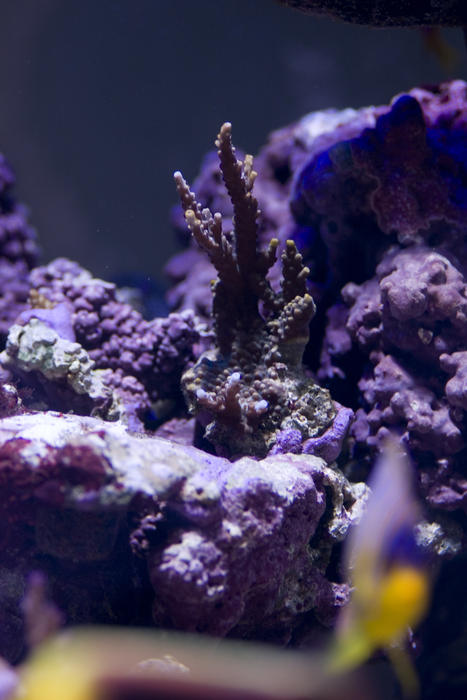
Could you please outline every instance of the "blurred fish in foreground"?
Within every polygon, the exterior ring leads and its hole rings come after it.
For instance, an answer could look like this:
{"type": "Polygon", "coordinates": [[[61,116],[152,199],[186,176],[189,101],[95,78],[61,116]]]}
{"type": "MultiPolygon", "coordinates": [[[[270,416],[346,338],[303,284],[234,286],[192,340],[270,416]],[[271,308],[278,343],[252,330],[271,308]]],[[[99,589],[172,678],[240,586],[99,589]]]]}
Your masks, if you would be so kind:
{"type": "Polygon", "coordinates": [[[416,542],[414,527],[420,519],[419,510],[412,491],[412,472],[410,462],[395,438],[389,438],[370,480],[371,493],[366,510],[359,523],[350,534],[347,544],[345,562],[353,588],[352,600],[344,610],[338,624],[335,643],[330,656],[329,667],[331,671],[338,672],[360,665],[378,649],[384,649],[392,662],[406,696],[415,697],[418,693],[418,680],[409,655],[403,648],[410,628],[417,625],[425,615],[429,604],[431,583],[425,554],[416,542]]]}
{"type": "Polygon", "coordinates": [[[356,672],[339,676],[329,676],[323,673],[322,655],[314,656],[304,652],[282,650],[259,644],[217,640],[199,636],[115,628],[82,628],[63,633],[41,645],[26,663],[21,674],[17,700],[138,700],[257,700],[342,700],[375,700],[380,697],[363,674],[356,672]]]}

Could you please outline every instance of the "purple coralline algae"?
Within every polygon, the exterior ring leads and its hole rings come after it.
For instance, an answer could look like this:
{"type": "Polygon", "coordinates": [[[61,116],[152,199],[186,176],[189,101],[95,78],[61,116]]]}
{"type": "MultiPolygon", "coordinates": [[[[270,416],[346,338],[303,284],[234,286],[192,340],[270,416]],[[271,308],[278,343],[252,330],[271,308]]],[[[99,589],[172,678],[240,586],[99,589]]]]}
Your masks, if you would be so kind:
{"type": "Polygon", "coordinates": [[[315,312],[315,305],[306,288],[306,280],[309,270],[304,265],[294,243],[289,240],[282,255],[282,273],[279,292],[274,291],[266,275],[276,261],[277,239],[273,238],[265,252],[258,251],[258,204],[252,193],[256,172],[252,170],[252,156],[239,161],[231,142],[230,124],[224,124],[216,141],[223,179],[233,206],[233,232],[227,236],[222,229],[222,215],[201,207],[180,173],[174,174],[188,226],[199,246],[206,251],[219,276],[213,284],[213,306],[215,349],[206,351],[182,377],[182,388],[190,410],[205,428],[204,436],[216,449],[217,453],[232,458],[247,455],[263,457],[272,449],[284,445],[283,431],[299,432],[310,453],[314,444],[311,440],[327,430],[328,442],[340,445],[350,421],[340,423],[342,430],[332,431],[330,427],[336,415],[336,409],[327,390],[322,388],[303,372],[302,355],[308,339],[309,323],[315,312]]]}
{"type": "MultiPolygon", "coordinates": [[[[174,406],[181,404],[180,377],[183,371],[194,359],[194,347],[199,339],[199,329],[193,313],[188,310],[148,321],[127,303],[118,301],[116,285],[95,278],[76,263],[63,259],[58,259],[43,267],[36,267],[29,276],[32,303],[19,316],[18,323],[29,326],[36,318],[35,329],[49,327],[49,335],[55,334],[62,343],[72,344],[89,357],[89,370],[99,370],[102,382],[114,392],[116,401],[120,402],[120,414],[133,430],[143,430],[151,415],[158,412],[160,403],[168,399],[174,406]]],[[[15,346],[18,340],[10,341],[5,359],[4,368],[14,375],[22,372],[22,378],[38,391],[37,373],[42,359],[30,357],[39,344],[32,342],[28,359],[29,367],[21,366],[14,360],[18,355],[15,346]],[[25,378],[24,371],[36,372],[25,378]]],[[[66,411],[64,400],[59,398],[58,384],[47,386],[48,400],[45,407],[66,411]]],[[[89,410],[79,406],[80,401],[71,400],[67,408],[88,414],[89,410]]],[[[43,375],[40,382],[44,388],[43,375]]],[[[33,392],[32,401],[37,399],[33,392]]]]}
{"type": "MultiPolygon", "coordinates": [[[[360,136],[337,144],[313,158],[296,177],[291,203],[297,221],[306,228],[313,244],[316,238],[324,245],[323,297],[331,299],[318,376],[336,390],[336,396],[352,406],[348,393],[350,378],[358,387],[353,406],[358,412],[351,430],[359,456],[368,455],[368,448],[379,445],[389,429],[396,430],[420,458],[421,478],[429,504],[453,509],[466,501],[454,494],[453,479],[459,492],[465,493],[465,481],[459,477],[465,448],[465,421],[458,378],[462,376],[467,327],[466,247],[467,215],[467,94],[465,84],[458,81],[433,91],[417,90],[396,100],[390,110],[378,118],[374,128],[365,129],[360,136]],[[444,489],[438,480],[447,479],[452,487],[444,489]]],[[[298,234],[306,240],[303,227],[298,234]]]]}
{"type": "MultiPolygon", "coordinates": [[[[317,112],[273,134],[256,159],[258,178],[249,155],[239,158],[231,143],[229,124],[222,127],[217,143],[219,154],[209,154],[192,192],[180,174],[175,175],[182,205],[173,215],[186,249],[169,263],[171,315],[148,320],[121,298],[115,285],[95,278],[76,263],[61,258],[38,268],[35,236],[9,194],[13,181],[9,168],[0,159],[0,330],[6,342],[0,357],[0,487],[3,523],[0,559],[0,653],[13,660],[21,657],[25,631],[19,610],[29,572],[40,569],[49,577],[52,598],[69,622],[155,625],[214,634],[297,642],[332,622],[349,594],[338,568],[339,545],[364,506],[368,491],[363,479],[389,431],[401,437],[414,461],[428,520],[419,524],[416,537],[438,559],[453,559],[461,569],[467,504],[466,458],[467,364],[467,84],[457,80],[437,87],[411,90],[388,106],[317,112]],[[181,231],[185,219],[193,236],[181,231]]],[[[434,601],[440,610],[449,598],[452,582],[434,601]]]]}
{"type": "MultiPolygon", "coordinates": [[[[303,360],[337,401],[357,412],[350,431],[354,456],[369,462],[389,429],[399,432],[418,461],[421,484],[429,504],[451,510],[465,504],[465,485],[461,475],[465,458],[465,400],[462,382],[465,361],[467,296],[465,279],[467,267],[467,85],[460,80],[430,88],[418,88],[394,99],[391,106],[315,113],[274,134],[256,159],[259,174],[254,187],[261,211],[258,222],[260,247],[264,247],[273,230],[282,250],[286,240],[294,240],[310,272],[310,290],[318,309],[310,323],[310,341],[303,360]]],[[[187,296],[202,296],[203,275],[200,267],[177,284],[187,296]]],[[[292,431],[277,436],[278,442],[292,452],[300,451],[298,435],[292,431]]],[[[209,198],[214,201],[219,184],[210,179],[209,198]]],[[[276,288],[279,276],[277,264],[271,270],[272,285],[276,288]]]]}
{"type": "Polygon", "coordinates": [[[23,591],[26,572],[39,568],[48,575],[52,598],[70,622],[150,623],[150,618],[160,625],[221,635],[260,635],[287,638],[303,617],[312,613],[327,626],[348,597],[347,585],[328,578],[327,571],[334,546],[343,539],[351,523],[358,518],[368,493],[364,484],[350,484],[340,472],[329,468],[322,459],[308,455],[276,455],[259,461],[246,457],[234,462],[154,437],[132,436],[120,422],[110,423],[94,418],[43,412],[0,419],[0,482],[2,497],[3,544],[0,562],[2,572],[0,652],[13,660],[21,650],[21,627],[16,610],[23,591]]]}
{"type": "Polygon", "coordinates": [[[24,207],[16,202],[12,192],[15,183],[15,179],[10,167],[4,157],[0,153],[0,335],[2,342],[7,334],[8,329],[20,312],[26,306],[29,290],[28,274],[33,267],[38,264],[39,252],[34,229],[28,224],[26,211],[24,207]]]}

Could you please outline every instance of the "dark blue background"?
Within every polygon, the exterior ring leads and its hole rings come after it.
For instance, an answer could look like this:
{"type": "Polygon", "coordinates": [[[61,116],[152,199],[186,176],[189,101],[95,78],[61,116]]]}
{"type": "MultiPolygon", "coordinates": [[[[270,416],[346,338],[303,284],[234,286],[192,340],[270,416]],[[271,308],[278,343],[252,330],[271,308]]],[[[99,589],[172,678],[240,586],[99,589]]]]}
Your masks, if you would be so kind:
{"type": "MultiPolygon", "coordinates": [[[[395,94],[419,83],[434,82],[446,77],[437,61],[424,50],[418,30],[374,30],[307,16],[282,7],[269,0],[47,0],[0,1],[0,147],[17,171],[20,197],[30,206],[34,224],[38,228],[46,259],[62,254],[74,258],[104,278],[138,270],[148,276],[160,276],[163,263],[175,249],[167,214],[176,199],[171,174],[178,168],[191,180],[195,176],[203,153],[210,148],[222,121],[232,120],[235,143],[255,153],[270,132],[315,109],[385,103],[395,94]]],[[[461,77],[467,74],[461,31],[449,30],[444,34],[463,56],[455,74],[461,77]]]]}

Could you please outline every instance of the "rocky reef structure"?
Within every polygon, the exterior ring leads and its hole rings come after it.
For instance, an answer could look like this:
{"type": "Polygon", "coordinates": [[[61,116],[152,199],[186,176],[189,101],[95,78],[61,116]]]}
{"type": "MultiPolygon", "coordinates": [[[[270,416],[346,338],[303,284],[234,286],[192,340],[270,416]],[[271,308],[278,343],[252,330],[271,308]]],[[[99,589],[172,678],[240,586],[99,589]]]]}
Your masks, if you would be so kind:
{"type": "MultiPolygon", "coordinates": [[[[286,240],[294,241],[309,269],[310,291],[318,309],[310,321],[310,342],[304,352],[304,363],[331,392],[332,398],[356,411],[350,430],[350,458],[343,467],[350,478],[364,478],[388,431],[399,435],[410,451],[416,466],[419,494],[425,499],[425,514],[431,522],[419,533],[423,542],[427,536],[436,559],[453,559],[443,567],[430,618],[421,633],[428,646],[420,661],[421,671],[432,679],[423,687],[427,697],[435,697],[440,685],[434,680],[430,663],[446,669],[447,660],[439,652],[439,638],[445,638],[455,673],[442,672],[442,687],[453,689],[464,661],[460,661],[465,643],[465,610],[455,581],[460,574],[465,584],[465,515],[467,499],[465,386],[467,286],[467,84],[460,80],[434,87],[413,89],[387,106],[315,113],[272,135],[255,160],[258,172],[254,188],[261,212],[258,218],[258,246],[264,250],[272,235],[278,239],[278,250],[286,250],[286,240]],[[441,610],[449,610],[450,624],[443,623],[441,610]]],[[[181,256],[168,263],[175,285],[168,299],[182,308],[193,299],[204,300],[198,311],[208,313],[206,280],[212,273],[191,244],[181,256]],[[184,277],[182,260],[197,260],[184,277]]],[[[227,223],[231,216],[210,159],[198,179],[203,195],[225,207],[227,223]]],[[[287,452],[302,451],[300,437],[291,433],[277,438],[287,452]]],[[[280,267],[275,263],[268,273],[273,289],[279,289],[280,267]]]]}
{"type": "Polygon", "coordinates": [[[25,398],[26,405],[37,407],[42,400],[42,407],[61,411],[72,410],[87,416],[100,406],[102,415],[110,419],[122,418],[133,431],[144,431],[145,424],[160,420],[165,411],[173,414],[183,403],[180,388],[180,377],[183,371],[195,359],[194,348],[203,330],[189,310],[148,321],[129,304],[119,300],[116,285],[95,278],[76,263],[63,259],[57,259],[46,266],[33,269],[28,278],[30,290],[29,302],[17,319],[19,326],[11,327],[2,364],[6,380],[16,379],[30,388],[31,396],[25,398]],[[85,362],[87,380],[78,386],[76,376],[83,376],[76,364],[85,362]]]}
{"type": "Polygon", "coordinates": [[[231,457],[246,455],[264,457],[268,451],[301,451],[298,444],[305,443],[305,451],[310,451],[311,440],[326,432],[340,447],[352,413],[341,412],[340,431],[330,429],[337,412],[328,392],[303,372],[302,357],[308,338],[309,323],[315,312],[314,299],[306,292],[306,279],[309,273],[293,241],[288,240],[282,258],[282,274],[279,291],[274,291],[266,276],[276,260],[277,239],[273,238],[265,252],[258,251],[258,203],[251,192],[256,177],[251,156],[238,160],[231,141],[231,124],[223,124],[216,142],[223,180],[232,203],[232,232],[228,237],[222,230],[222,215],[201,206],[179,172],[174,175],[188,226],[200,247],[206,251],[219,277],[212,285],[215,349],[202,354],[194,366],[182,375],[182,386],[190,411],[196,414],[205,428],[205,437],[219,453],[231,457]]]}
{"type": "Polygon", "coordinates": [[[39,251],[35,230],[28,224],[26,208],[16,202],[13,193],[15,178],[11,169],[3,155],[0,154],[0,303],[0,338],[3,343],[9,328],[20,312],[26,305],[30,286],[28,276],[31,269],[39,263],[39,251]]]}
{"type": "Polygon", "coordinates": [[[327,378],[339,397],[339,385],[344,389],[352,375],[360,391],[356,396],[357,417],[352,429],[358,455],[368,455],[368,448],[379,444],[389,428],[399,432],[419,461],[423,486],[430,503],[450,509],[462,506],[464,489],[462,475],[465,450],[465,420],[459,383],[466,337],[466,238],[467,229],[466,146],[467,140],[466,85],[458,81],[436,91],[418,90],[395,101],[390,111],[378,118],[373,129],[367,129],[359,136],[336,145],[310,160],[297,177],[291,203],[297,221],[302,225],[301,238],[319,239],[326,248],[326,296],[336,300],[328,309],[328,320],[318,376],[327,378]],[[341,263],[354,247],[360,252],[360,265],[352,270],[341,263]],[[326,207],[326,201],[340,201],[339,207],[326,207]],[[349,195],[359,191],[360,198],[349,195]]]}
{"type": "Polygon", "coordinates": [[[154,622],[162,626],[213,634],[288,639],[306,616],[313,616],[327,626],[348,597],[347,585],[330,580],[328,570],[334,545],[343,539],[350,525],[358,518],[368,493],[364,484],[350,484],[342,474],[328,467],[322,459],[308,455],[276,455],[261,461],[246,457],[233,463],[191,447],[184,447],[159,438],[132,436],[120,422],[110,423],[97,418],[41,412],[0,419],[0,487],[2,495],[3,540],[0,587],[0,653],[12,661],[22,652],[22,626],[18,611],[28,572],[38,568],[48,576],[52,598],[70,622],[138,624],[154,622]]]}
{"type": "MultiPolygon", "coordinates": [[[[466,183],[467,86],[460,80],[433,88],[415,89],[384,107],[315,113],[273,135],[256,159],[259,173],[255,185],[261,211],[258,226],[262,246],[275,219],[279,250],[289,238],[295,241],[310,272],[310,292],[317,303],[317,312],[310,322],[311,342],[305,350],[304,362],[331,391],[333,399],[357,411],[351,431],[356,458],[369,462],[388,429],[396,430],[408,444],[419,465],[420,478],[429,503],[450,510],[464,505],[465,420],[462,382],[465,344],[467,195],[466,183]]],[[[203,276],[197,269],[177,285],[200,297],[203,276]]],[[[202,180],[212,201],[221,185],[211,178],[202,180]]],[[[270,272],[274,285],[279,276],[276,265],[270,272]]]]}
{"type": "Polygon", "coordinates": [[[449,558],[434,597],[434,612],[420,633],[428,645],[420,667],[436,657],[439,634],[457,654],[465,642],[465,606],[452,606],[451,597],[462,598],[456,575],[465,575],[467,307],[467,84],[457,81],[436,87],[413,90],[384,107],[314,113],[273,134],[257,158],[258,177],[249,156],[237,156],[226,124],[218,136],[219,156],[209,154],[192,192],[179,173],[176,178],[183,206],[173,216],[186,247],[169,265],[174,284],[168,295],[175,311],[166,318],[147,320],[120,297],[116,286],[95,278],[77,264],[62,258],[38,268],[35,238],[9,194],[13,179],[7,166],[0,167],[0,268],[10,271],[0,278],[6,346],[0,354],[0,486],[4,545],[0,553],[0,653],[14,660],[22,653],[24,632],[19,609],[29,571],[40,568],[48,577],[52,596],[68,621],[149,625],[298,644],[331,623],[349,593],[338,565],[340,544],[366,501],[366,475],[388,431],[401,437],[413,459],[427,519],[417,527],[417,538],[437,562],[449,558]],[[207,436],[201,440],[188,407],[207,436]],[[183,230],[185,217],[193,240],[183,230]]]}

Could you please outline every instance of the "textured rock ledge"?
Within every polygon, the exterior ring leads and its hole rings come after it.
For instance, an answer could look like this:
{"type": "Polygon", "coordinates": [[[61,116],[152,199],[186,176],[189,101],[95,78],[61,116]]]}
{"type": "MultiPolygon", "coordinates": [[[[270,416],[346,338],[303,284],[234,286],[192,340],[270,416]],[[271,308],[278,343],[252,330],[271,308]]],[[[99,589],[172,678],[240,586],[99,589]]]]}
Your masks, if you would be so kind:
{"type": "Polygon", "coordinates": [[[47,412],[14,416],[0,420],[0,477],[4,539],[0,561],[0,653],[13,660],[22,650],[22,632],[18,606],[27,572],[40,567],[50,578],[52,594],[69,622],[149,623],[215,634],[238,634],[287,639],[307,614],[327,625],[347,598],[347,585],[333,582],[328,569],[333,546],[343,539],[351,522],[357,518],[367,493],[364,484],[350,485],[340,472],[329,468],[322,459],[308,455],[276,455],[257,462],[249,457],[233,462],[159,438],[135,437],[120,423],[110,423],[94,418],[47,412]]]}

